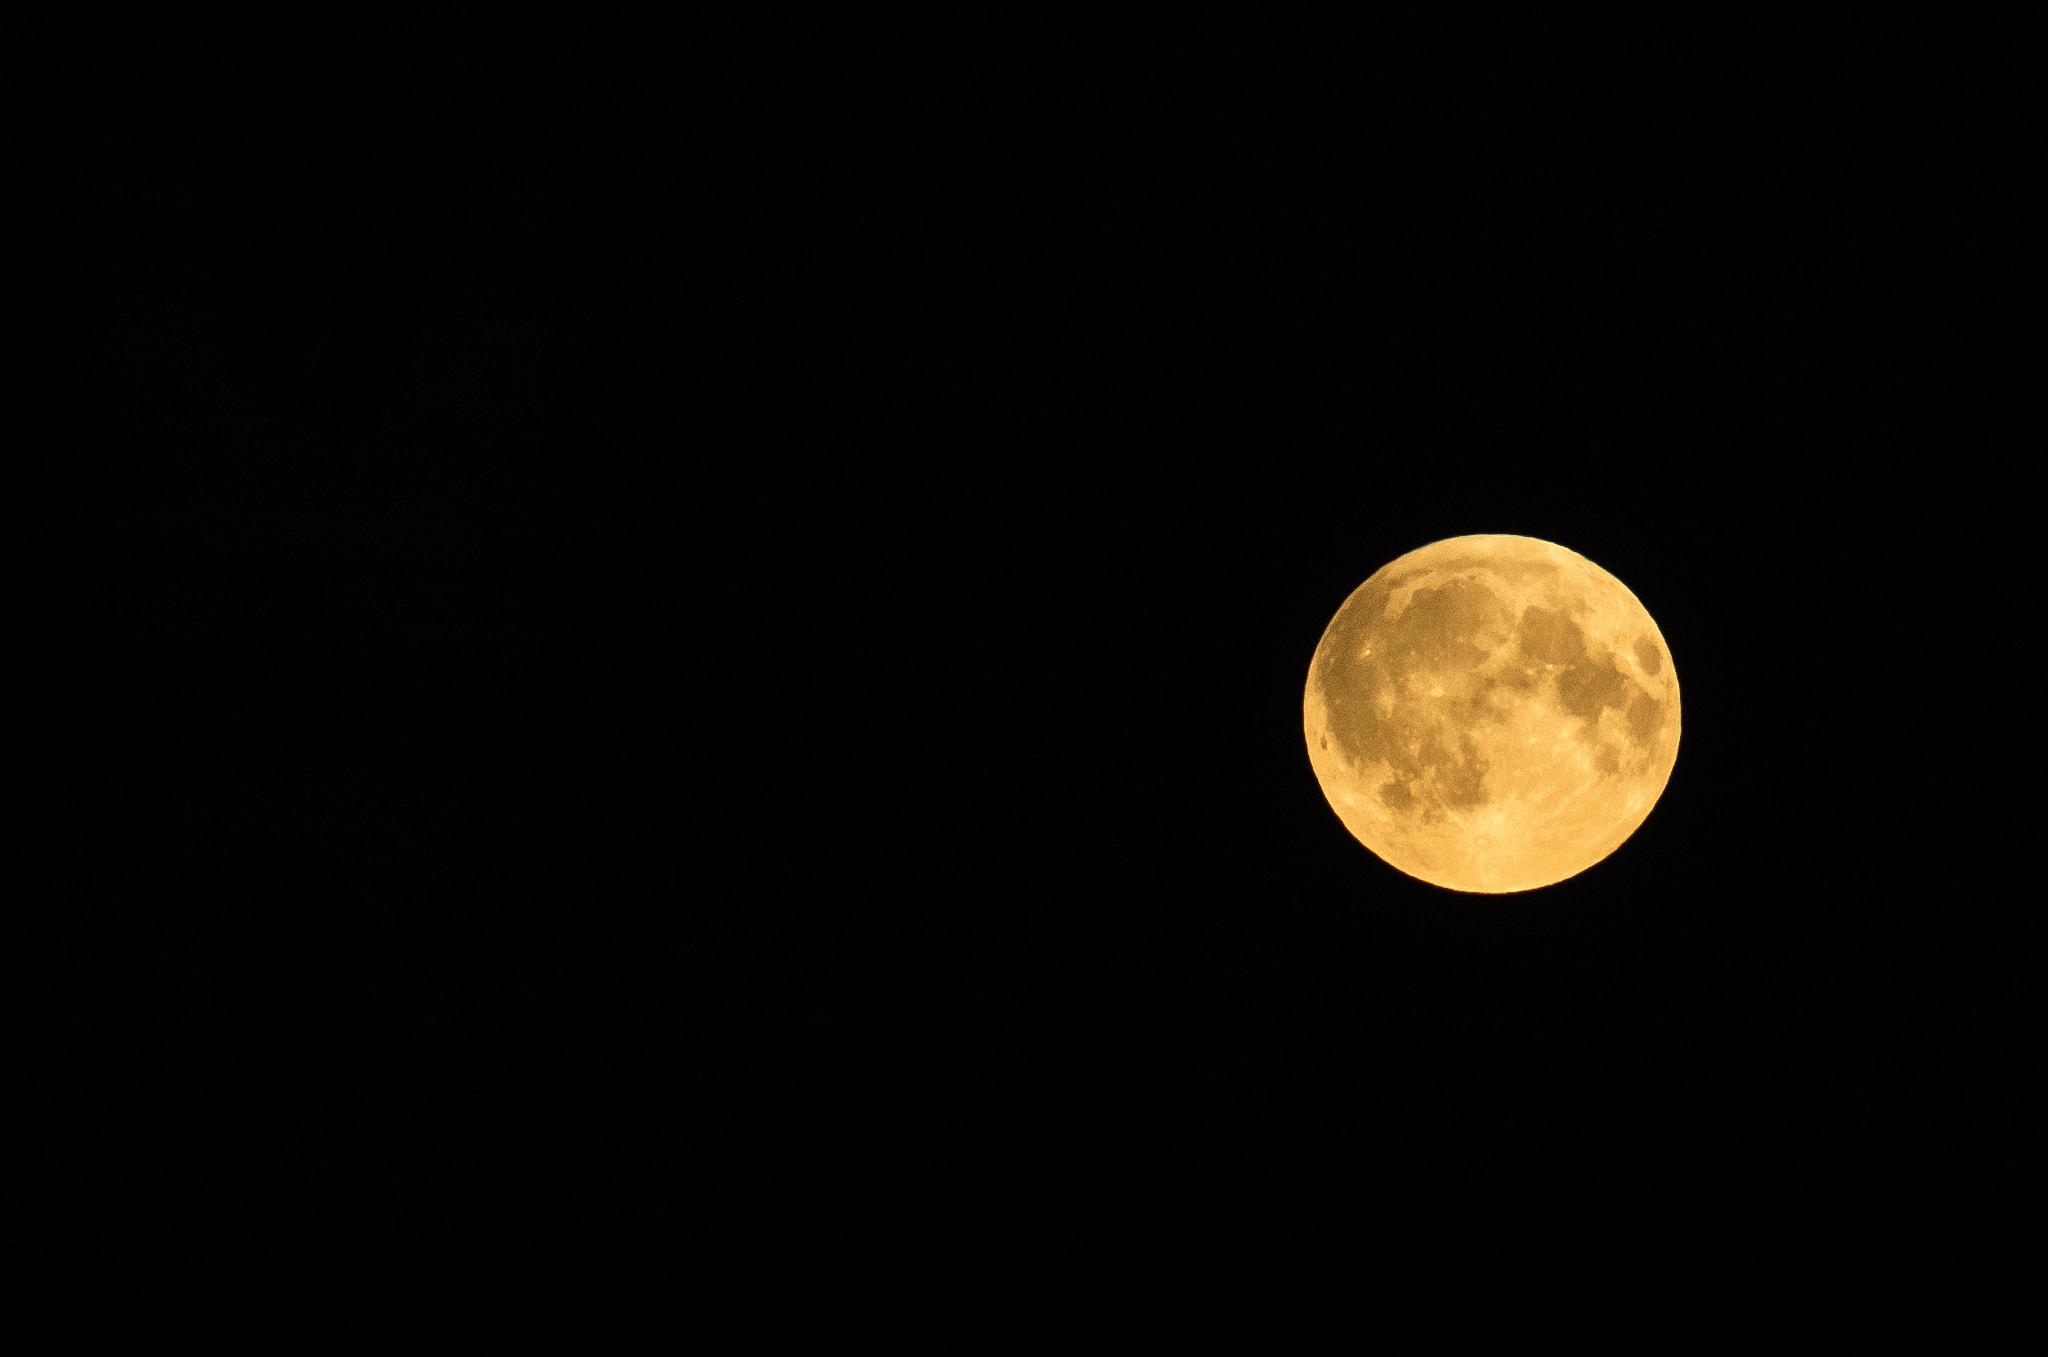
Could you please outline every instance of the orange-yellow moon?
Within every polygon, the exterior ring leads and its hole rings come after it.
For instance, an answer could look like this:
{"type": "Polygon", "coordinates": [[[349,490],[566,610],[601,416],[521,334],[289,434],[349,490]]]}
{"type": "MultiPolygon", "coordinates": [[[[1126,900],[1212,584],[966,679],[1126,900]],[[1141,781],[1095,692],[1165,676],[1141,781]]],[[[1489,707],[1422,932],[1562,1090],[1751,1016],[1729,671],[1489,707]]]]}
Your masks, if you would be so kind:
{"type": "Polygon", "coordinates": [[[1533,890],[1572,877],[1612,854],[1644,822],[1669,780],[1680,739],[1680,693],[1673,662],[1657,624],[1630,590],[1600,566],[1561,546],[1530,537],[1476,534],[1419,547],[1380,569],[1351,594],[1328,625],[1315,652],[1304,695],[1304,726],[1311,765],[1329,803],[1351,834],[1385,861],[1411,876],[1457,891],[1499,893],[1533,890]]]}

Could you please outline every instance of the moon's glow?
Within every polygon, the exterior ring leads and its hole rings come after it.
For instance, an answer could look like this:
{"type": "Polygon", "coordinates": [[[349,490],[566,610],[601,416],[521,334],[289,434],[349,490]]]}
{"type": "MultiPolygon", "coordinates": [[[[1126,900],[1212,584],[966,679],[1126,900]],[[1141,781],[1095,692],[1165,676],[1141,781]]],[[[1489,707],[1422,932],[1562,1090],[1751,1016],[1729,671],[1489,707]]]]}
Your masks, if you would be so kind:
{"type": "Polygon", "coordinates": [[[1411,552],[1379,570],[1349,597],[1327,627],[1315,654],[1304,696],[1304,723],[1311,763],[1328,801],[1351,833],[1394,867],[1428,882],[1468,892],[1512,892],[1548,885],[1579,873],[1613,852],[1645,820],[1671,775],[1679,738],[1680,690],[1662,635],[1640,601],[1611,574],[1566,548],[1533,538],[1488,534],[1446,539],[1411,552]]]}

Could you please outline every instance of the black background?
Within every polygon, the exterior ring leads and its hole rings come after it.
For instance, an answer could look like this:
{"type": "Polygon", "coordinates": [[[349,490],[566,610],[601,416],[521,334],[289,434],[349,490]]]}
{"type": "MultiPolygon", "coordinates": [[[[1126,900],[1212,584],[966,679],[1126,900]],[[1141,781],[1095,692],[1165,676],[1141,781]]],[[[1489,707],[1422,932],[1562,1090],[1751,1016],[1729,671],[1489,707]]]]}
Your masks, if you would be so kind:
{"type": "Polygon", "coordinates": [[[45,804],[61,870],[23,904],[22,1021],[50,1216],[38,1273],[71,1342],[242,1341],[279,1350],[663,1351],[714,1331],[750,1350],[1142,1351],[1396,1341],[1451,1349],[1704,1352],[2023,1332],[2037,1091],[2024,988],[2039,939],[2000,863],[2021,828],[2007,764],[2026,717],[2023,608],[2008,608],[2018,446],[1995,412],[2014,363],[1994,156],[1954,128],[1745,84],[1486,103],[1382,80],[1034,82],[993,94],[972,68],[936,85],[731,82],[732,98],[678,111],[620,81],[593,129],[549,81],[445,98],[407,119],[254,119],[233,99],[165,123],[114,80],[54,203],[73,259],[49,345],[77,493],[29,536],[56,744],[45,804]],[[1544,892],[1496,899],[1438,891],[1380,864],[1329,813],[1300,746],[1300,687],[1321,629],[1353,587],[1405,550],[1474,531],[1557,540],[1618,575],[1659,620],[1684,690],[1684,736],[1671,786],[1644,827],[1605,863],[1544,892]]]}

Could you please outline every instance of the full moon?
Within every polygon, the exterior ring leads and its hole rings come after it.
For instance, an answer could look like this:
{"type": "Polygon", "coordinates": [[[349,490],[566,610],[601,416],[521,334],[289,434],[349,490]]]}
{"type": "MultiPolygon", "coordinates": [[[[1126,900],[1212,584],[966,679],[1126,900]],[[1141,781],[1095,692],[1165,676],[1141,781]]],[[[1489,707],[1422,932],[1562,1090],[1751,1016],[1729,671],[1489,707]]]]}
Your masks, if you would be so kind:
{"type": "Polygon", "coordinates": [[[1518,535],[1471,535],[1442,540],[1409,552],[1378,570],[1350,595],[1327,626],[1315,652],[1304,695],[1304,725],[1310,762],[1326,798],[1350,833],[1390,865],[1421,880],[1462,892],[1507,893],[1540,888],[1576,875],[1612,854],[1646,819],[1671,776],[1680,735],[1680,690],[1669,651],[1654,620],[1627,586],[1591,561],[1554,543],[1518,535]]]}

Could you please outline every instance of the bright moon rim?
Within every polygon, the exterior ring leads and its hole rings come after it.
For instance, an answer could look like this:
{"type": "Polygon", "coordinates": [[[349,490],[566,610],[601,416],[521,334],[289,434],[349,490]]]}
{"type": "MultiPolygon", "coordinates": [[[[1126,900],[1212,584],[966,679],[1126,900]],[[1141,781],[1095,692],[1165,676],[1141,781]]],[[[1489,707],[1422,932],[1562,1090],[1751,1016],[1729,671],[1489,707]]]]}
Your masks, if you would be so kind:
{"type": "Polygon", "coordinates": [[[1458,891],[1504,893],[1542,887],[1583,872],[1616,850],[1644,821],[1670,779],[1680,734],[1680,691],[1669,652],[1653,619],[1623,583],[1584,557],[1549,542],[1521,536],[1477,535],[1436,541],[1388,563],[1351,594],[1327,627],[1315,652],[1304,696],[1304,724],[1310,761],[1327,799],[1350,832],[1391,866],[1425,881],[1458,891]]]}

